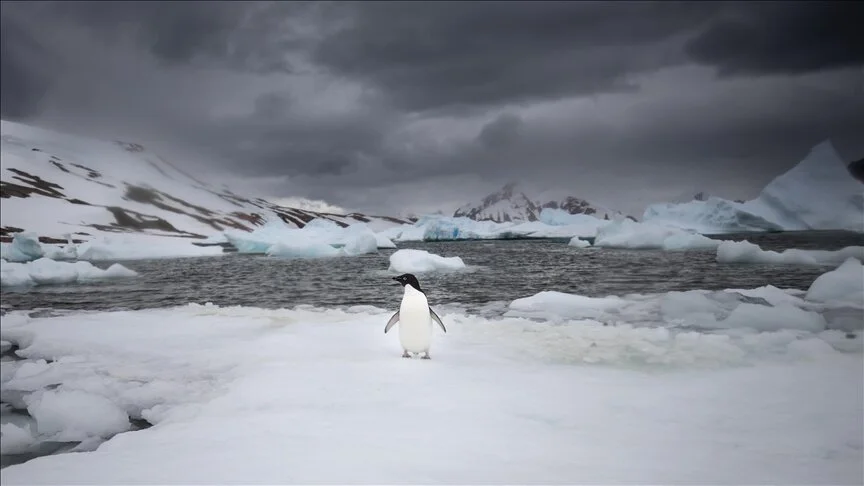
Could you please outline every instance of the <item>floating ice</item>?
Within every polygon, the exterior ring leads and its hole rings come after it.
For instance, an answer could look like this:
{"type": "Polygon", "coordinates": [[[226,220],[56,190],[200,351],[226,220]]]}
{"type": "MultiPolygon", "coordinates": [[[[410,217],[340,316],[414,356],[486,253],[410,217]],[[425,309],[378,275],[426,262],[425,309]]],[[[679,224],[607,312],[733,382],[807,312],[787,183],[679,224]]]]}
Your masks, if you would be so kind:
{"type": "Polygon", "coordinates": [[[850,256],[839,267],[823,274],[816,278],[806,293],[806,299],[811,301],[845,303],[864,309],[864,267],[859,259],[850,256]]]}
{"type": "MultiPolygon", "coordinates": [[[[697,332],[666,327],[638,327],[632,323],[661,320],[656,300],[624,297],[630,307],[610,307],[624,323],[589,320],[542,322],[512,317],[488,319],[463,313],[442,313],[450,331],[436,346],[432,361],[402,359],[398,341],[380,331],[393,310],[267,309],[191,305],[178,308],[121,312],[92,312],[33,318],[16,311],[5,315],[0,337],[18,344],[27,360],[48,359],[25,373],[3,373],[2,394],[23,394],[37,412],[36,439],[93,437],[97,441],[127,427],[121,416],[143,418],[156,425],[144,431],[118,434],[91,452],[50,456],[3,468],[3,485],[44,484],[404,483],[573,483],[666,483],[755,484],[770,478],[775,483],[843,484],[860,482],[862,434],[861,343],[827,331],[697,332]],[[53,394],[54,402],[36,404],[41,394],[53,394]],[[831,343],[858,344],[842,352],[831,343]]],[[[720,309],[743,305],[736,293],[707,293],[720,309]]],[[[709,311],[704,302],[693,305],[692,311],[709,311]]]]}
{"type": "Polygon", "coordinates": [[[833,251],[823,250],[812,250],[790,249],[779,252],[761,249],[758,245],[745,241],[723,241],[717,248],[717,261],[723,263],[759,263],[782,264],[817,265],[836,265],[851,257],[864,260],[864,246],[852,246],[833,251]]]}
{"type": "Polygon", "coordinates": [[[739,203],[711,197],[706,201],[693,201],[683,204],[658,204],[650,206],[644,212],[643,221],[660,223],[697,231],[701,233],[719,233],[768,230],[844,230],[864,232],[864,186],[851,175],[829,141],[825,141],[813,148],[804,160],[787,172],[779,176],[766,186],[755,200],[739,203]]]}
{"type": "Polygon", "coordinates": [[[66,284],[93,280],[136,277],[137,273],[117,263],[113,264],[104,270],[97,267],[86,261],[68,262],[60,262],[45,258],[41,258],[34,261],[25,263],[16,263],[0,260],[0,283],[4,287],[35,285],[66,284]]]}
{"type": "Polygon", "coordinates": [[[2,243],[2,259],[11,262],[28,262],[42,257],[44,252],[36,234],[31,232],[25,232],[21,233],[16,233],[11,244],[2,243]]]}
{"type": "Polygon", "coordinates": [[[234,230],[224,232],[226,239],[237,248],[239,253],[265,254],[275,256],[295,258],[315,258],[345,256],[351,256],[377,252],[378,248],[394,248],[395,244],[385,236],[374,233],[367,225],[360,223],[342,227],[329,220],[317,218],[310,221],[301,229],[292,228],[280,221],[268,223],[250,233],[234,230]]]}
{"type": "Polygon", "coordinates": [[[319,258],[336,257],[342,255],[341,251],[327,243],[301,237],[276,243],[268,247],[266,251],[266,255],[286,258],[319,258]]]}
{"type": "Polygon", "coordinates": [[[571,246],[579,248],[586,248],[592,246],[590,242],[586,240],[581,239],[578,237],[573,237],[568,243],[569,246],[571,246]]]}
{"type": "Polygon", "coordinates": [[[461,258],[457,256],[451,257],[444,257],[421,250],[411,249],[402,249],[393,253],[389,259],[390,263],[389,270],[401,273],[419,273],[437,271],[451,271],[463,269],[466,267],[461,258]]]}
{"type": "Polygon", "coordinates": [[[441,241],[491,239],[554,238],[571,238],[575,236],[593,237],[599,227],[606,225],[610,222],[586,215],[569,215],[573,218],[556,217],[549,219],[559,224],[548,224],[542,221],[497,223],[493,221],[476,221],[466,217],[447,217],[435,215],[422,217],[414,225],[404,225],[387,229],[381,234],[395,241],[441,241]]]}
{"type": "Polygon", "coordinates": [[[641,249],[684,250],[697,249],[712,249],[717,247],[721,242],[692,232],[652,223],[641,223],[628,220],[613,222],[598,229],[593,245],[597,247],[614,248],[641,249]]]}

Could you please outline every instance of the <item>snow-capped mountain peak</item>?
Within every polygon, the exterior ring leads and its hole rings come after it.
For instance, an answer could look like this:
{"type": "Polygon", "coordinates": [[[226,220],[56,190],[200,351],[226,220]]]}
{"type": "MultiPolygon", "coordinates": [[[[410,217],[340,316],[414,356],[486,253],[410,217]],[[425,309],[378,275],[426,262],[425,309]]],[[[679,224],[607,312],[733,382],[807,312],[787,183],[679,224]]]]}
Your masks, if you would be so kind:
{"type": "Polygon", "coordinates": [[[581,214],[590,215],[603,219],[615,219],[623,217],[619,212],[600,207],[585,200],[574,196],[566,196],[559,198],[546,200],[536,197],[528,197],[517,182],[509,182],[499,190],[486,196],[479,202],[467,204],[457,209],[454,213],[454,217],[465,217],[479,221],[509,222],[514,221],[540,221],[540,213],[545,209],[559,209],[571,214],[581,214]]]}

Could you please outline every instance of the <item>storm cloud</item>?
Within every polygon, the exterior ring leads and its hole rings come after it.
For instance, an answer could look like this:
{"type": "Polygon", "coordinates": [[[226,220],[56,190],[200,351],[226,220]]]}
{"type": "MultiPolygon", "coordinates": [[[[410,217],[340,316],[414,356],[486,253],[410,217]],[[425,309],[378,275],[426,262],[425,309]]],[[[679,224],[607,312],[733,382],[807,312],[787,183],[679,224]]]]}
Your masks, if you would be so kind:
{"type": "Polygon", "coordinates": [[[448,211],[514,179],[539,190],[559,190],[638,214],[646,204],[700,190],[731,198],[750,197],[773,177],[793,166],[815,144],[828,138],[849,161],[864,157],[864,68],[861,7],[853,2],[533,2],[4,2],[2,10],[2,116],[104,138],[125,137],[194,154],[186,162],[265,198],[306,197],[361,211],[392,214],[440,210],[448,211]]]}

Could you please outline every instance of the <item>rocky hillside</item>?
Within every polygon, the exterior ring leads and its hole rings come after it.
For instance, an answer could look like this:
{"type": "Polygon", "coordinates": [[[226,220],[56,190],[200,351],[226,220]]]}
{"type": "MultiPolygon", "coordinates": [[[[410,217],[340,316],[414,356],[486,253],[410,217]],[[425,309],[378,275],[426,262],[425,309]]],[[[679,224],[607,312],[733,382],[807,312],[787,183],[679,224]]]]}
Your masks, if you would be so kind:
{"type": "Polygon", "coordinates": [[[507,222],[514,221],[539,221],[542,210],[546,208],[564,210],[571,214],[581,214],[592,215],[601,219],[610,219],[623,216],[618,212],[594,205],[583,199],[573,196],[568,196],[558,200],[549,200],[545,201],[527,196],[519,187],[517,183],[513,182],[507,184],[500,190],[484,197],[480,202],[470,203],[457,209],[454,213],[453,217],[467,217],[474,220],[481,221],[507,222]]]}
{"type": "Polygon", "coordinates": [[[0,207],[2,211],[1,240],[10,241],[14,232],[34,231],[43,242],[65,242],[69,236],[78,241],[111,234],[133,233],[204,240],[227,229],[250,231],[268,221],[277,219],[297,228],[316,218],[328,219],[343,227],[359,221],[380,229],[407,222],[398,218],[357,214],[332,214],[279,206],[263,199],[238,194],[225,187],[215,187],[138,144],[118,141],[110,142],[81,138],[18,123],[2,121],[2,162],[0,172],[0,207]]]}

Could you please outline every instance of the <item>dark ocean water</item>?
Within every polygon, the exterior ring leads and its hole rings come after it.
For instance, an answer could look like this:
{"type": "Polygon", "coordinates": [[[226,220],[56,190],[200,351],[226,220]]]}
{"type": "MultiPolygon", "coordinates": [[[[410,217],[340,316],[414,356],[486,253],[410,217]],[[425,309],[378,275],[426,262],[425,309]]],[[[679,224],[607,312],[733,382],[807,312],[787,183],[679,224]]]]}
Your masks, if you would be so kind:
{"type": "MultiPolygon", "coordinates": [[[[456,303],[473,307],[496,301],[510,301],[546,290],[554,290],[590,296],[618,295],[701,289],[752,288],[770,284],[780,288],[807,289],[813,280],[830,268],[794,265],[717,264],[714,250],[675,252],[651,250],[576,249],[559,240],[514,240],[413,243],[402,243],[398,247],[420,249],[444,256],[460,256],[470,268],[469,272],[421,274],[420,281],[432,301],[438,305],[456,303]]],[[[321,306],[371,305],[387,307],[399,301],[401,290],[388,273],[389,257],[395,250],[381,250],[379,254],[347,258],[303,260],[232,254],[216,257],[129,261],[119,263],[140,273],[139,278],[59,286],[41,286],[28,289],[2,289],[2,304],[5,309],[139,309],[211,302],[218,305],[237,305],[270,308],[291,307],[302,304],[321,306]]],[[[864,245],[864,235],[839,232],[798,232],[788,233],[725,235],[716,238],[751,241],[766,249],[778,251],[789,248],[834,250],[851,245],[864,245]]],[[[98,262],[97,267],[106,268],[112,262],[98,262]]]]}

